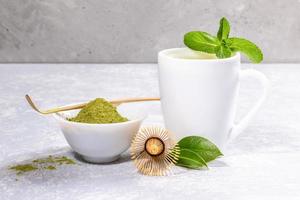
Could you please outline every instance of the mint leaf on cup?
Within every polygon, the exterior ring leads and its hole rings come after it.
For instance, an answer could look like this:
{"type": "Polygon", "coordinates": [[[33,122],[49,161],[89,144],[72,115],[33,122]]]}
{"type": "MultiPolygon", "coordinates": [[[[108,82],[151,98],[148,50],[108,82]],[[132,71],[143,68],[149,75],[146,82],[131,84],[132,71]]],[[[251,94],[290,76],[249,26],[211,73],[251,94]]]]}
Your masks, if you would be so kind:
{"type": "Polygon", "coordinates": [[[218,38],[221,42],[223,39],[227,39],[229,37],[230,27],[229,23],[226,18],[223,17],[222,19],[221,17],[219,29],[217,35],[218,38]]]}
{"type": "Polygon", "coordinates": [[[205,32],[195,31],[185,34],[184,39],[184,41],[185,45],[194,50],[201,51],[207,53],[215,53],[218,46],[220,46],[220,41],[215,37],[205,32]]]}
{"type": "Polygon", "coordinates": [[[226,40],[226,44],[228,45],[232,52],[239,52],[243,53],[254,63],[258,63],[262,61],[263,59],[263,54],[259,48],[253,43],[248,40],[241,38],[229,38],[226,40]]]}
{"type": "Polygon", "coordinates": [[[230,25],[227,19],[223,17],[220,21],[219,29],[216,37],[205,32],[197,31],[188,32],[184,36],[184,44],[188,47],[193,50],[200,51],[207,53],[215,54],[219,58],[226,58],[230,57],[236,53],[236,52],[240,52],[246,55],[251,62],[256,63],[260,63],[263,59],[263,54],[259,47],[250,41],[242,38],[233,37],[229,38],[230,29],[230,25]]]}
{"type": "Polygon", "coordinates": [[[226,45],[224,44],[221,45],[216,48],[216,56],[219,58],[224,58],[231,57],[232,53],[231,49],[226,45]]]}

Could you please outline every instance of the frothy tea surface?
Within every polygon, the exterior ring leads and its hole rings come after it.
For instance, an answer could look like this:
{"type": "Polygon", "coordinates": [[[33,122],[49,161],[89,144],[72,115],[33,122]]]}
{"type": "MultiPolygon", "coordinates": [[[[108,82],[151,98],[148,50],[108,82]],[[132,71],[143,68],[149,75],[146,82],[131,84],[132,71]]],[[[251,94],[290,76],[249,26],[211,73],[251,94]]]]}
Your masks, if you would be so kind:
{"type": "Polygon", "coordinates": [[[166,53],[166,55],[167,55],[174,58],[185,59],[218,59],[215,54],[210,54],[198,51],[194,51],[187,48],[182,48],[178,49],[173,49],[173,50],[166,53]]]}

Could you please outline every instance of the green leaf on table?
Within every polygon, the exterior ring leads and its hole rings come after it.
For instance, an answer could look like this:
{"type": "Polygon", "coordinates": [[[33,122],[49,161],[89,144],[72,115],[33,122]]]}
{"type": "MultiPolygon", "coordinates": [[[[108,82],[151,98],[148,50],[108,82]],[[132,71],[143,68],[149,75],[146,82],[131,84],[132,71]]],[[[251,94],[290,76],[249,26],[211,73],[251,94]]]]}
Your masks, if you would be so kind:
{"type": "Polygon", "coordinates": [[[220,45],[220,41],[215,37],[205,32],[197,31],[191,31],[193,32],[189,32],[184,35],[184,44],[191,49],[198,51],[201,51],[207,53],[214,53],[216,52],[216,48],[220,45]]]}
{"type": "MultiPolygon", "coordinates": [[[[212,161],[218,157],[223,155],[216,145],[211,142],[207,139],[203,137],[197,136],[189,136],[180,140],[178,143],[181,152],[183,148],[184,149],[187,149],[196,153],[206,162],[212,161]]],[[[181,153],[180,156],[178,157],[181,157],[181,153]]]]}
{"type": "Polygon", "coordinates": [[[217,36],[220,41],[224,39],[227,39],[229,35],[230,30],[230,26],[228,21],[224,16],[222,19],[221,17],[219,29],[217,35],[217,36]]]}
{"type": "Polygon", "coordinates": [[[263,59],[263,54],[259,47],[255,44],[248,40],[242,38],[238,38],[232,37],[234,38],[229,38],[225,40],[226,45],[234,52],[238,52],[238,51],[246,55],[252,62],[256,63],[260,63],[263,59]]]}
{"type": "Polygon", "coordinates": [[[180,166],[188,168],[195,169],[203,168],[203,167],[207,168],[207,165],[204,159],[195,152],[189,149],[181,148],[180,149],[180,154],[179,158],[176,163],[177,166],[180,166]]]}

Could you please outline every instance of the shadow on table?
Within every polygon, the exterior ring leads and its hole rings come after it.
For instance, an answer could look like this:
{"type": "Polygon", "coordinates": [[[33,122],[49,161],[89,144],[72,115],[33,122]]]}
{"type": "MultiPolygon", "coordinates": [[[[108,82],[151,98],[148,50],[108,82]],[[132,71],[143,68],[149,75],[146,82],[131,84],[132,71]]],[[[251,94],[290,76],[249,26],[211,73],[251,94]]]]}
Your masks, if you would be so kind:
{"type": "Polygon", "coordinates": [[[189,172],[202,171],[209,171],[209,168],[216,168],[220,167],[220,168],[224,167],[228,167],[228,166],[224,161],[216,160],[214,161],[213,161],[209,163],[208,164],[208,168],[193,169],[189,169],[180,167],[176,167],[173,174],[176,175],[181,175],[185,174],[189,172]]]}
{"type": "Polygon", "coordinates": [[[120,158],[112,162],[106,163],[92,163],[87,161],[83,159],[81,155],[73,151],[72,154],[73,154],[75,159],[83,163],[85,163],[95,165],[112,165],[128,162],[131,160],[130,155],[126,153],[121,155],[120,158]]]}
{"type": "Polygon", "coordinates": [[[218,160],[216,160],[214,161],[210,163],[209,162],[209,167],[228,167],[228,166],[224,161],[218,160]]]}

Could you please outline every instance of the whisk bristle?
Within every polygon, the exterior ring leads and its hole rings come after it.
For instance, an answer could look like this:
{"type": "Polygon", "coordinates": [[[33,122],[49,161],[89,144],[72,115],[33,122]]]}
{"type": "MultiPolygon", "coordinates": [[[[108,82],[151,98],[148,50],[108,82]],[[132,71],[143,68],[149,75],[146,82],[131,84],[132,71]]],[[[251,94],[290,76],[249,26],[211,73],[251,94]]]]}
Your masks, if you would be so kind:
{"type": "Polygon", "coordinates": [[[131,150],[131,156],[137,168],[142,174],[154,176],[160,176],[168,174],[170,171],[171,167],[175,164],[178,159],[180,152],[180,150],[173,139],[172,134],[167,130],[163,128],[159,127],[145,127],[140,130],[133,139],[130,150],[131,150]]]}

